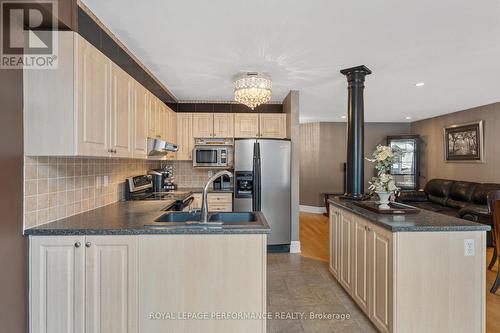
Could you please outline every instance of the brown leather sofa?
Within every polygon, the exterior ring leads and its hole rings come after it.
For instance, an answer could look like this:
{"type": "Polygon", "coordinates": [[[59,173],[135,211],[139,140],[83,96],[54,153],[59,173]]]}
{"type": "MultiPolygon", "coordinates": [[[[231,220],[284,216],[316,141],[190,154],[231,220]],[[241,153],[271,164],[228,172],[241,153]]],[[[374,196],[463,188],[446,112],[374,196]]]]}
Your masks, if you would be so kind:
{"type": "Polygon", "coordinates": [[[487,193],[493,190],[500,190],[500,184],[467,182],[442,179],[431,179],[425,186],[424,191],[415,191],[401,192],[397,199],[398,201],[424,209],[477,222],[492,225],[492,216],[488,209],[487,200],[487,193]]]}

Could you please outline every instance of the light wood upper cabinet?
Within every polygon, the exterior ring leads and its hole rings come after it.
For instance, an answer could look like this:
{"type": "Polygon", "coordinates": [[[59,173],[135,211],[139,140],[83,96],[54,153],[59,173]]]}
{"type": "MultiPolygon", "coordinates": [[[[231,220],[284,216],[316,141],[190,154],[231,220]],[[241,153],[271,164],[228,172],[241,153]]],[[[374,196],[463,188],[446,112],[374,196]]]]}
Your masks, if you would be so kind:
{"type": "Polygon", "coordinates": [[[30,236],[30,333],[137,333],[138,296],[137,291],[137,236],[30,236]]]}
{"type": "Polygon", "coordinates": [[[193,117],[192,113],[178,113],[176,117],[177,119],[177,143],[179,148],[177,152],[176,160],[192,160],[192,154],[194,147],[194,138],[192,132],[192,123],[193,117]]]}
{"type": "Polygon", "coordinates": [[[161,140],[167,141],[168,135],[168,114],[166,106],[161,101],[157,99],[156,102],[157,102],[158,114],[158,124],[157,126],[158,130],[157,137],[163,139],[161,140]]]}
{"type": "Polygon", "coordinates": [[[143,86],[136,82],[135,82],[134,86],[133,103],[133,107],[132,111],[133,115],[132,128],[133,128],[132,141],[132,153],[135,158],[147,158],[147,147],[148,125],[148,111],[147,107],[148,99],[148,92],[143,86]]]}
{"type": "Polygon", "coordinates": [[[259,137],[259,114],[255,113],[238,113],[234,115],[234,138],[250,138],[259,137]]]}
{"type": "Polygon", "coordinates": [[[193,113],[193,137],[198,138],[206,138],[213,137],[214,121],[214,117],[212,113],[193,113]]]}
{"type": "Polygon", "coordinates": [[[213,136],[219,138],[232,138],[234,135],[234,114],[230,113],[214,113],[213,116],[214,125],[213,126],[213,136]]]}
{"type": "MultiPolygon", "coordinates": [[[[109,148],[110,109],[111,89],[111,61],[89,43],[81,37],[77,37],[75,41],[75,47],[77,48],[76,59],[75,58],[77,68],[76,72],[77,100],[77,117],[76,121],[77,129],[77,141],[76,150],[73,155],[109,156],[109,148]]],[[[60,124],[64,126],[71,126],[71,124],[60,124]]],[[[57,129],[57,126],[51,127],[52,130],[57,129]]],[[[40,85],[45,84],[40,81],[40,85]]],[[[40,110],[42,113],[46,110],[40,110]]],[[[52,112],[51,109],[46,112],[52,112]]]]}
{"type": "Polygon", "coordinates": [[[112,153],[118,157],[131,157],[131,134],[132,132],[131,119],[133,103],[134,81],[128,74],[116,65],[112,64],[111,84],[112,82],[111,99],[110,128],[111,139],[110,137],[110,148],[112,153]]]}
{"type": "Polygon", "coordinates": [[[85,309],[84,304],[85,294],[85,257],[84,236],[70,236],[62,237],[45,236],[43,237],[30,237],[30,333],[85,333],[85,309]]]}
{"type": "Polygon", "coordinates": [[[148,94],[148,99],[147,103],[148,111],[148,137],[152,138],[156,138],[160,136],[159,131],[160,133],[159,124],[160,121],[159,116],[159,107],[157,99],[153,94],[149,93],[148,94]]]}
{"type": "Polygon", "coordinates": [[[85,274],[86,286],[85,291],[86,295],[85,300],[87,330],[86,333],[132,333],[137,332],[137,305],[138,301],[137,288],[137,236],[85,236],[85,254],[86,267],[85,274]]]}
{"type": "MultiPolygon", "coordinates": [[[[158,109],[159,101],[150,93],[136,92],[137,82],[96,48],[78,34],[70,31],[58,31],[59,50],[57,70],[37,71],[23,70],[23,86],[24,108],[23,112],[25,155],[37,156],[140,157],[146,158],[147,135],[154,138],[160,134],[160,122],[158,109]],[[143,131],[146,123],[147,133],[143,131]]],[[[163,114],[164,126],[167,126],[167,115],[163,114]]],[[[170,129],[169,133],[174,139],[175,135],[170,129]]]]}
{"type": "Polygon", "coordinates": [[[166,108],[167,110],[167,141],[171,143],[177,143],[177,114],[167,106],[166,108]]]}
{"type": "Polygon", "coordinates": [[[282,113],[275,113],[273,114],[259,114],[259,125],[260,137],[269,138],[287,138],[286,127],[286,114],[282,113]]]}

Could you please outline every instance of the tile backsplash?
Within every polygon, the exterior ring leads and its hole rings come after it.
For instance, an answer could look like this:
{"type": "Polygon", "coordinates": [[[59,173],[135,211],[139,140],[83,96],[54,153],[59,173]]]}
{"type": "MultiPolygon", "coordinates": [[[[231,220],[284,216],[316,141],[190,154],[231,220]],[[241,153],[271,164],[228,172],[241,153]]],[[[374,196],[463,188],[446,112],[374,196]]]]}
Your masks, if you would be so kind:
{"type": "Polygon", "coordinates": [[[175,179],[174,181],[179,188],[186,187],[203,187],[209,178],[209,173],[217,172],[215,171],[206,169],[194,168],[192,161],[169,161],[165,163],[167,163],[174,166],[174,175],[175,179]]]}
{"type": "MultiPolygon", "coordinates": [[[[91,158],[59,157],[34,157],[26,156],[24,163],[24,227],[28,228],[97,208],[123,199],[125,194],[125,178],[131,176],[145,173],[149,169],[160,167],[160,161],[151,161],[131,159],[91,158]]],[[[181,166],[179,170],[185,170],[181,166]]]]}

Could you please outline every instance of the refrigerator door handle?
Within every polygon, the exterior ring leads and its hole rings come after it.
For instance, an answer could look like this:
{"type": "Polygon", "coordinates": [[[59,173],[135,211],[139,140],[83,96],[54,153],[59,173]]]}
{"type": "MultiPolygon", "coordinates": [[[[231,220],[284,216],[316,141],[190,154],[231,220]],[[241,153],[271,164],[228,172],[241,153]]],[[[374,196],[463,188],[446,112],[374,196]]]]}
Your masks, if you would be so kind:
{"type": "Polygon", "coordinates": [[[260,149],[260,144],[256,141],[253,148],[253,164],[252,168],[253,174],[253,185],[252,206],[252,211],[261,211],[261,172],[260,149]]]}

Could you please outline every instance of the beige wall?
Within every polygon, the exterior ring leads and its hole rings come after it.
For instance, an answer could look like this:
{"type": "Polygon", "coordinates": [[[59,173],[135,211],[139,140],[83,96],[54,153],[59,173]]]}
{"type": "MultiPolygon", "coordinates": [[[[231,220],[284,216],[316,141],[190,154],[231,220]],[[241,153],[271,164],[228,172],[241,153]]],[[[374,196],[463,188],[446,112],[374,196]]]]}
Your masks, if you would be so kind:
{"type": "MultiPolygon", "coordinates": [[[[306,123],[300,125],[300,205],[320,206],[324,205],[322,192],[343,193],[343,164],[346,159],[346,147],[347,143],[346,122],[323,122],[321,123],[306,123]]],[[[369,156],[378,144],[385,144],[386,135],[406,134],[410,133],[410,123],[366,123],[365,128],[365,156],[369,156]]],[[[365,160],[365,189],[368,185],[368,181],[374,173],[373,164],[365,160]]]]}
{"type": "Polygon", "coordinates": [[[427,181],[434,178],[441,178],[482,182],[491,182],[500,183],[500,103],[495,103],[445,115],[412,123],[411,127],[412,133],[420,135],[422,139],[421,152],[421,174],[420,183],[423,187],[427,181]],[[456,162],[444,162],[444,141],[443,128],[450,125],[470,122],[479,120],[484,120],[484,163],[456,162]]]}

